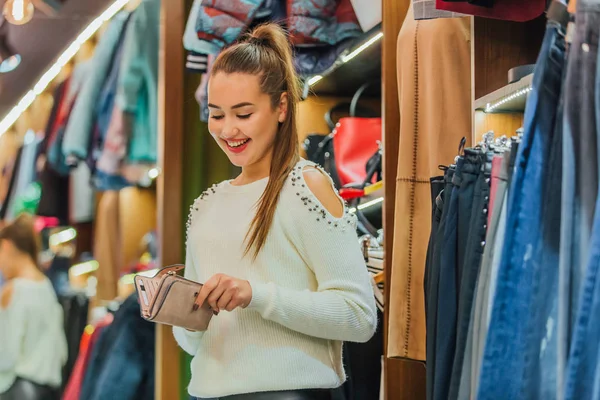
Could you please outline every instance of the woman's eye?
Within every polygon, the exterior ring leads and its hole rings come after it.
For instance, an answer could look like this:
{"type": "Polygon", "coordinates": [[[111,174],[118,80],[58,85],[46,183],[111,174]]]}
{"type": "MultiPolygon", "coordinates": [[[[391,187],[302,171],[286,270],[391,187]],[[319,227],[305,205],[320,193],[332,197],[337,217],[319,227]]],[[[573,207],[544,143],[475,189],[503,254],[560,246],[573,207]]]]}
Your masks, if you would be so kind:
{"type": "Polygon", "coordinates": [[[225,116],[219,115],[214,115],[210,117],[213,119],[218,120],[224,119],[222,118],[225,116]]]}
{"type": "Polygon", "coordinates": [[[253,114],[249,113],[251,114],[238,115],[237,117],[241,119],[247,119],[253,114]]]}

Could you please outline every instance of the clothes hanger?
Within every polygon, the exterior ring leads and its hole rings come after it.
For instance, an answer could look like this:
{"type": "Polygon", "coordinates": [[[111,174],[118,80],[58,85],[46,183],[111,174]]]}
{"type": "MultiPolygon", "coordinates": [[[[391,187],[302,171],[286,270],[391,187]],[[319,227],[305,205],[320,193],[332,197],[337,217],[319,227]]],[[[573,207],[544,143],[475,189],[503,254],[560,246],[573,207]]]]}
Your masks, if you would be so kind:
{"type": "Polygon", "coordinates": [[[456,168],[456,165],[460,157],[464,155],[464,151],[466,144],[466,137],[463,136],[460,141],[459,143],[458,152],[454,159],[454,163],[448,166],[446,169],[442,168],[443,166],[440,165],[437,167],[445,172],[447,169],[456,168]]]}
{"type": "Polygon", "coordinates": [[[494,143],[495,135],[494,131],[490,130],[482,135],[482,140],[478,143],[478,147],[484,152],[486,152],[491,149],[494,143]]]}
{"type": "Polygon", "coordinates": [[[493,149],[495,153],[500,154],[510,150],[510,147],[512,143],[508,138],[506,135],[502,135],[502,136],[496,139],[493,146],[493,149]]]}
{"type": "Polygon", "coordinates": [[[385,271],[381,271],[373,276],[374,281],[378,284],[380,283],[384,283],[385,281],[385,271]]]}

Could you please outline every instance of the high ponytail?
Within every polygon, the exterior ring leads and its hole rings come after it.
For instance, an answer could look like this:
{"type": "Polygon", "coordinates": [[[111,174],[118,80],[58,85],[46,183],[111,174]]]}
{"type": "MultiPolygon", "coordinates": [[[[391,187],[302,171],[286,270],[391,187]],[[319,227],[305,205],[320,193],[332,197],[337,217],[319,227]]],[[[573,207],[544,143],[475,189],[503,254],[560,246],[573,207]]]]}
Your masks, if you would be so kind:
{"type": "Polygon", "coordinates": [[[211,73],[223,72],[228,74],[235,73],[245,73],[259,76],[260,87],[262,92],[270,96],[273,109],[280,103],[281,95],[286,92],[288,107],[286,117],[279,127],[275,140],[268,184],[258,203],[257,211],[246,236],[246,254],[252,251],[253,259],[257,256],[265,243],[272,224],[280,193],[289,174],[299,159],[299,147],[296,120],[298,103],[300,99],[300,87],[293,63],[292,50],[286,33],[278,24],[268,23],[257,27],[240,41],[223,51],[216,59],[211,73]]]}

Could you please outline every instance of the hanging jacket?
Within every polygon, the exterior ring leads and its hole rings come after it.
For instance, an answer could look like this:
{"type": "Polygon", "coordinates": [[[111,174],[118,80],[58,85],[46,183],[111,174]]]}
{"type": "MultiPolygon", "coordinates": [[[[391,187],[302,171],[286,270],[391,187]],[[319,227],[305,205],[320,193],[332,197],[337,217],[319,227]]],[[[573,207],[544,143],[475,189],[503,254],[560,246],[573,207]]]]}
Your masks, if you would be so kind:
{"type": "MultiPolygon", "coordinates": [[[[282,21],[287,17],[286,10],[286,0],[236,1],[223,7],[224,2],[213,2],[205,0],[194,0],[186,25],[183,40],[184,49],[188,50],[186,65],[188,71],[199,73],[207,73],[207,56],[219,53],[222,48],[221,42],[232,43],[228,40],[235,40],[243,31],[248,29],[251,22],[282,21]],[[228,23],[242,28],[231,32],[231,36],[226,40],[214,40],[209,32],[197,31],[197,26],[205,27],[208,21],[208,26],[223,24],[226,28],[228,23]],[[231,15],[231,18],[224,18],[219,12],[231,15]],[[260,4],[256,9],[251,6],[255,4],[260,4]],[[198,23],[199,15],[203,16],[198,23]]],[[[213,30],[218,31],[223,28],[217,27],[213,30]]]]}
{"type": "Polygon", "coordinates": [[[301,45],[314,45],[325,44],[334,45],[346,39],[358,37],[362,32],[351,3],[350,0],[287,0],[288,4],[288,25],[291,43],[296,46],[301,45]]]}
{"type": "Polygon", "coordinates": [[[203,0],[201,6],[198,11],[195,28],[197,33],[198,39],[209,42],[221,49],[227,45],[233,43],[244,31],[254,18],[261,5],[264,0],[203,0]]]}
{"type": "Polygon", "coordinates": [[[82,382],[80,398],[87,400],[107,400],[111,399],[128,400],[144,400],[153,398],[154,390],[154,379],[155,351],[154,347],[155,333],[155,325],[141,318],[139,304],[135,294],[128,297],[115,314],[113,323],[103,329],[91,353],[89,363],[82,382]]]}
{"type": "Polygon", "coordinates": [[[120,68],[123,57],[124,43],[124,39],[128,31],[128,24],[131,19],[131,14],[130,14],[122,34],[116,46],[115,52],[112,65],[102,88],[98,99],[96,113],[97,111],[97,120],[96,122],[101,138],[104,139],[107,133],[114,106],[116,93],[118,89],[120,68]]]}
{"type": "Polygon", "coordinates": [[[212,54],[220,52],[220,47],[209,41],[199,39],[196,29],[196,22],[199,12],[202,7],[203,0],[194,0],[186,25],[184,33],[183,42],[184,47],[187,51],[203,54],[212,54]]]}
{"type": "Polygon", "coordinates": [[[125,26],[129,13],[121,12],[114,17],[97,45],[93,56],[90,62],[92,67],[82,87],[73,107],[64,135],[63,152],[66,157],[73,156],[80,160],[86,159],[95,122],[96,112],[96,106],[100,92],[110,68],[117,43],[125,26]]]}
{"type": "Polygon", "coordinates": [[[306,78],[321,74],[328,70],[338,59],[341,54],[352,45],[354,41],[351,39],[346,39],[333,46],[321,46],[299,47],[295,49],[295,55],[293,60],[296,71],[300,77],[306,78]]]}
{"type": "Polygon", "coordinates": [[[160,19],[160,0],[143,0],[134,13],[128,26],[123,46],[123,57],[121,61],[118,82],[118,89],[115,101],[116,107],[120,110],[133,115],[132,131],[127,133],[130,138],[128,154],[128,162],[156,163],[157,154],[158,72],[159,31],[160,19]]]}

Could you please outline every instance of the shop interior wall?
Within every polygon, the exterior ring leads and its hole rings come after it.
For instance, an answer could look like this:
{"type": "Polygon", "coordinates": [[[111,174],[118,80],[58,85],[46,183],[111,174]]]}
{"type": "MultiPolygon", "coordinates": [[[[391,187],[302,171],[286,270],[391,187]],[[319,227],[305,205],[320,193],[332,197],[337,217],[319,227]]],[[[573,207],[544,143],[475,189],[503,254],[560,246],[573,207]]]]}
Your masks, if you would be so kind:
{"type": "MultiPolygon", "coordinates": [[[[543,15],[533,20],[522,23],[489,19],[477,17],[472,17],[472,82],[473,86],[472,100],[482,97],[508,84],[508,71],[514,67],[529,64],[535,64],[542,42],[547,18],[543,15]]],[[[505,135],[510,138],[523,123],[523,113],[486,114],[482,111],[474,110],[473,127],[473,144],[481,141],[481,135],[488,131],[494,131],[496,136],[505,135]]]]}

